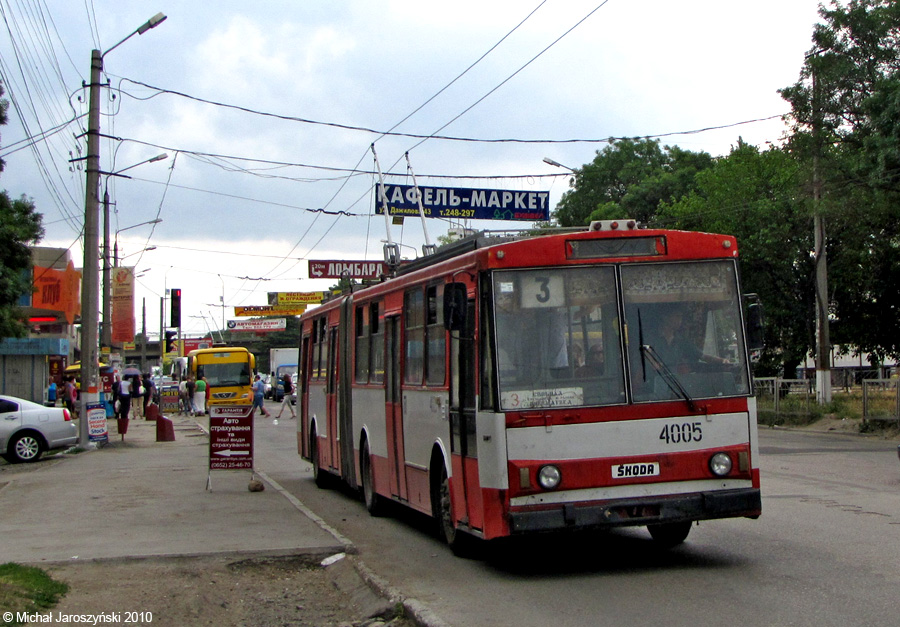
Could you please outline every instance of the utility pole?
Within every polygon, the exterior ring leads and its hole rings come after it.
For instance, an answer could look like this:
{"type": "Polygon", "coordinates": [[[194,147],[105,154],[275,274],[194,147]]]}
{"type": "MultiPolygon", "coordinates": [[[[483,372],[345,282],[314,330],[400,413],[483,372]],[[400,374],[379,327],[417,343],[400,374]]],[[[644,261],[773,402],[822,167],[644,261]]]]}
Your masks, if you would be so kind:
{"type": "Polygon", "coordinates": [[[826,237],[821,208],[821,182],[819,161],[822,147],[821,134],[821,115],[815,63],[814,60],[811,70],[813,110],[812,128],[813,138],[813,193],[815,265],[816,303],[816,398],[819,405],[830,403],[832,399],[831,370],[831,352],[829,326],[826,237]]]}
{"type": "Polygon", "coordinates": [[[85,202],[81,304],[81,391],[79,407],[79,443],[82,448],[88,448],[90,444],[89,407],[105,416],[105,409],[100,406],[99,342],[98,332],[100,310],[99,285],[100,276],[99,267],[100,248],[98,228],[100,204],[99,193],[100,159],[100,84],[103,67],[103,57],[136,34],[140,35],[162,23],[167,17],[159,12],[104,53],[96,49],[92,50],[89,92],[89,106],[87,140],[85,202]]]}
{"type": "Polygon", "coordinates": [[[98,228],[100,201],[98,196],[99,186],[100,160],[99,156],[100,104],[99,94],[102,69],[102,53],[94,48],[91,55],[87,141],[85,207],[81,304],[81,391],[79,407],[79,443],[82,448],[88,448],[90,437],[88,414],[89,407],[98,404],[100,399],[99,376],[99,345],[98,341],[99,311],[99,239],[98,228]]]}

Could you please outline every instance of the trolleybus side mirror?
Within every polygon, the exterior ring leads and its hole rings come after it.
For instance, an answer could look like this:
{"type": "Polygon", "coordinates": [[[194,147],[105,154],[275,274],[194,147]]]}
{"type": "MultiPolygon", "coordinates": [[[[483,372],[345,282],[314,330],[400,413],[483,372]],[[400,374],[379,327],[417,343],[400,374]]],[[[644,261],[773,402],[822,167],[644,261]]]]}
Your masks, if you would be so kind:
{"type": "Polygon", "coordinates": [[[747,336],[748,348],[751,353],[761,351],[764,347],[764,312],[762,304],[758,301],[749,303],[747,309],[747,336]]]}
{"type": "Polygon", "coordinates": [[[467,308],[467,288],[465,284],[457,282],[446,284],[444,291],[443,304],[443,311],[444,325],[447,330],[461,332],[465,327],[466,316],[467,308]]]}

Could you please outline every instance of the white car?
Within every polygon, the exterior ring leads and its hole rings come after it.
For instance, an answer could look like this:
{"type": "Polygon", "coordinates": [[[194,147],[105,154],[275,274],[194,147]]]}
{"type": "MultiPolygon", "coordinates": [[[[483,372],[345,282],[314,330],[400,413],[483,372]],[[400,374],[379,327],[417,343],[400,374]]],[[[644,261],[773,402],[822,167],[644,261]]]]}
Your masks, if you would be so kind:
{"type": "Polygon", "coordinates": [[[78,434],[77,429],[68,410],[60,407],[48,407],[26,400],[10,396],[0,395],[0,455],[10,463],[36,462],[46,451],[70,447],[77,442],[78,434]]]}

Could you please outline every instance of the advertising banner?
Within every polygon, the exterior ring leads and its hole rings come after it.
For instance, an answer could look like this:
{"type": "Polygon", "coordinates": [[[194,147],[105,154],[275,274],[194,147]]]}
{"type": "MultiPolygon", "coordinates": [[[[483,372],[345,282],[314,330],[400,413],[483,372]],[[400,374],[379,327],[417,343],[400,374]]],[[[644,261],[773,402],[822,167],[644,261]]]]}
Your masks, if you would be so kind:
{"type": "Polygon", "coordinates": [[[33,267],[33,273],[34,283],[36,290],[32,295],[31,306],[35,308],[62,312],[68,324],[73,324],[75,315],[80,313],[80,287],[81,273],[75,270],[73,264],[70,260],[65,271],[56,270],[51,268],[33,267]]]}
{"type": "Polygon", "coordinates": [[[294,316],[301,315],[306,309],[306,305],[276,305],[274,306],[268,305],[266,306],[248,306],[234,307],[234,315],[237,317],[254,317],[277,316],[294,316]]]}
{"type": "Polygon", "coordinates": [[[107,416],[105,403],[99,402],[97,403],[90,403],[86,404],[89,435],[90,442],[108,442],[107,416]]]}
{"type": "Polygon", "coordinates": [[[210,446],[209,451],[209,470],[226,470],[253,469],[253,417],[251,412],[252,406],[232,406],[210,405],[209,433],[210,446]]]}
{"type": "Polygon", "coordinates": [[[314,261],[310,260],[308,270],[309,278],[320,278],[339,279],[345,277],[351,279],[376,279],[389,271],[384,261],[368,261],[322,260],[314,261]]]}
{"type": "Polygon", "coordinates": [[[316,304],[322,303],[325,295],[324,292],[268,292],[268,305],[274,305],[316,304]]]}
{"type": "Polygon", "coordinates": [[[111,305],[112,325],[111,338],[113,342],[118,343],[133,342],[135,337],[134,298],[134,276],[133,267],[117,267],[112,269],[111,278],[111,305]]]}
{"type": "MultiPolygon", "coordinates": [[[[459,188],[431,187],[419,187],[425,217],[452,219],[466,219],[544,221],[549,220],[549,191],[523,191],[459,188]]],[[[389,215],[419,216],[419,209],[416,187],[406,185],[384,185],[384,189],[389,215]]],[[[378,214],[384,214],[382,200],[379,194],[375,208],[378,214]]],[[[375,188],[380,193],[380,187],[375,188]]]]}
{"type": "Polygon", "coordinates": [[[282,331],[286,330],[287,323],[285,318],[273,318],[271,319],[230,320],[227,323],[227,330],[237,332],[241,331],[260,332],[282,331]]]}

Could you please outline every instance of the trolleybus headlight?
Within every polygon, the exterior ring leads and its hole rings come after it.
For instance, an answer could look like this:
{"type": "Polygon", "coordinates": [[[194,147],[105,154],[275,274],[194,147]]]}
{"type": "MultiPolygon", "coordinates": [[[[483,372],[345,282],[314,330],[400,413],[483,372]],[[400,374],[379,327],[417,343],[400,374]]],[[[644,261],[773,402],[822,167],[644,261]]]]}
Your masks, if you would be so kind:
{"type": "Polygon", "coordinates": [[[731,458],[727,453],[719,452],[711,457],[709,463],[710,470],[717,476],[725,476],[731,472],[733,464],[731,458]]]}
{"type": "Polygon", "coordinates": [[[547,465],[540,468],[537,475],[538,481],[542,488],[549,490],[557,487],[561,480],[561,474],[558,468],[553,465],[547,465]]]}

